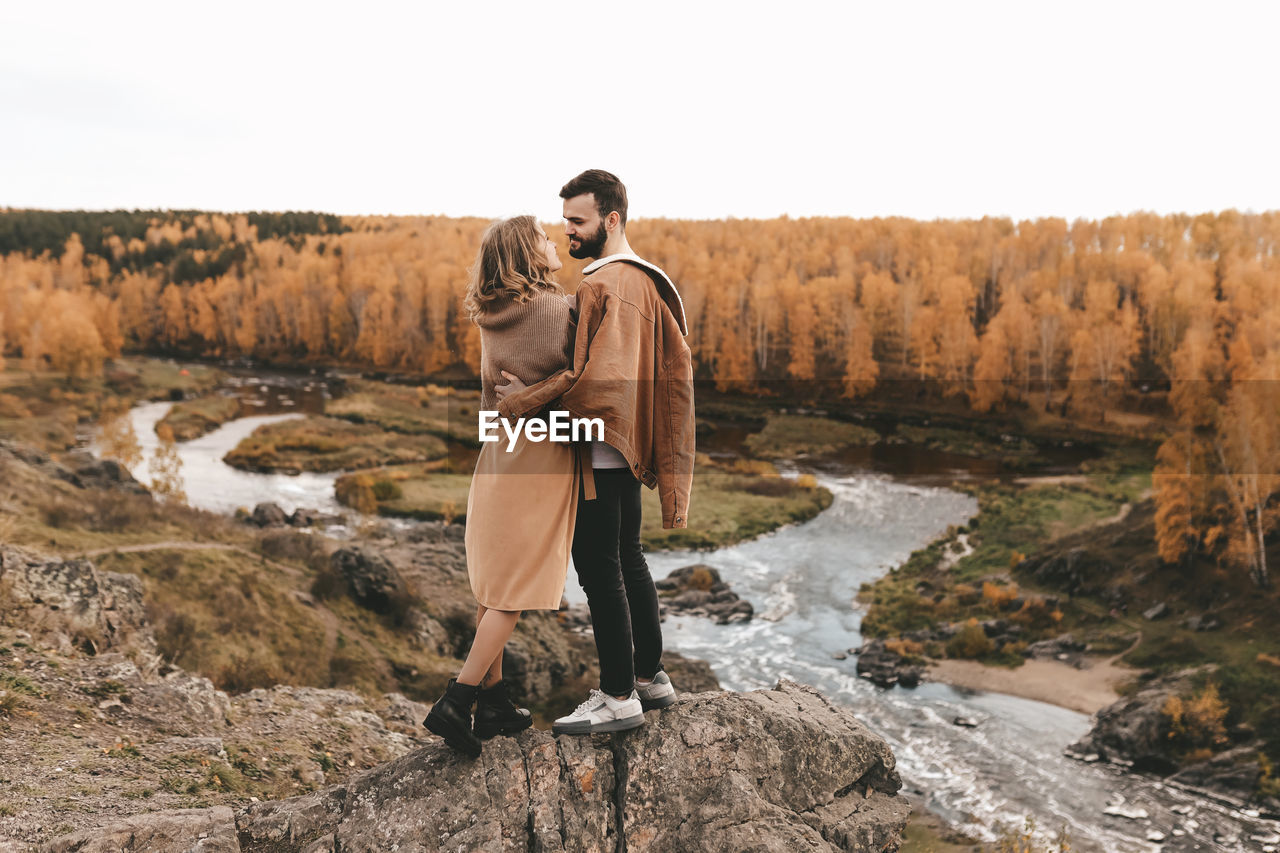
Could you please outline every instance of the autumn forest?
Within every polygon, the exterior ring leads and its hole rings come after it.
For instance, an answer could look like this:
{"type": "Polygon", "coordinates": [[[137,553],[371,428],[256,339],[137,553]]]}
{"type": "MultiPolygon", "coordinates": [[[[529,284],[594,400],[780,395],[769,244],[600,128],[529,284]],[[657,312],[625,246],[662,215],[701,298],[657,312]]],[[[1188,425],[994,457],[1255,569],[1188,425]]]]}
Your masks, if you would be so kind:
{"type": "MultiPolygon", "coordinates": [[[[993,219],[925,222],[904,219],[638,220],[627,226],[637,250],[666,269],[682,290],[697,376],[722,392],[870,396],[892,383],[910,383],[922,395],[982,412],[1039,406],[1094,424],[1148,396],[1153,401],[1162,439],[1154,478],[1159,554],[1171,564],[1200,549],[1213,550],[1261,586],[1270,583],[1264,543],[1280,517],[1280,213],[1138,214],[1091,221],[993,219]]],[[[221,214],[190,211],[88,213],[0,210],[0,354],[14,365],[81,376],[98,373],[107,359],[131,351],[335,364],[451,378],[476,376],[480,339],[461,307],[466,274],[486,220],[433,217],[362,218],[309,214],[221,214]]],[[[570,260],[560,279],[572,291],[582,264],[570,260]]]]}

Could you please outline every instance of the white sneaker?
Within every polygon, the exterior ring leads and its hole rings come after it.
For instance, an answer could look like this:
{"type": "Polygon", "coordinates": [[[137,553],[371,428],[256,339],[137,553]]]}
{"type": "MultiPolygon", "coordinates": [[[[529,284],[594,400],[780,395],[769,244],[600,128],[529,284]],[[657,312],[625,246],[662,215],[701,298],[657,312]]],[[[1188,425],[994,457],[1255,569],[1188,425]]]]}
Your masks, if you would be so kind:
{"type": "Polygon", "coordinates": [[[664,671],[658,671],[651,682],[647,684],[636,683],[636,691],[640,699],[644,711],[648,711],[662,708],[672,705],[676,700],[676,694],[668,676],[664,671]]]}
{"type": "Polygon", "coordinates": [[[628,730],[644,724],[643,709],[637,693],[634,689],[627,699],[620,700],[597,689],[592,689],[587,699],[572,714],[556,719],[552,727],[553,734],[582,734],[628,730]]]}

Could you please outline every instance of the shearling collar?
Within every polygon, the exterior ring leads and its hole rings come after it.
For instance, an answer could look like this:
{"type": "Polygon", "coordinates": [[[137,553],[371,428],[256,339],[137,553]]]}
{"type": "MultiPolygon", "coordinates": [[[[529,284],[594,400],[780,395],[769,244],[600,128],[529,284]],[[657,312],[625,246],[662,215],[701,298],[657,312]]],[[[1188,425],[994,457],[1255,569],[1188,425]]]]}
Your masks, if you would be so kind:
{"type": "Polygon", "coordinates": [[[618,253],[595,260],[583,269],[583,275],[589,275],[607,264],[619,261],[631,263],[644,269],[659,289],[659,293],[671,310],[683,334],[688,334],[683,302],[675,285],[666,273],[658,266],[641,258],[633,253],[618,253]],[[669,291],[671,299],[663,290],[669,291]]]}

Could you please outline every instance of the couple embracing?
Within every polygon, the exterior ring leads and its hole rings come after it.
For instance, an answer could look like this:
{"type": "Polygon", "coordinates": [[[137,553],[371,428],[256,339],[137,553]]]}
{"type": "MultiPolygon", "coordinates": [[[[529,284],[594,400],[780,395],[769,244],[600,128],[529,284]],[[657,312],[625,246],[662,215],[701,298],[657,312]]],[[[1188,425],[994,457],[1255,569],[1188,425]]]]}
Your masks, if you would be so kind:
{"type": "Polygon", "coordinates": [[[673,704],[676,692],[662,666],[662,641],[657,593],[642,551],[640,485],[659,489],[663,528],[686,527],[694,457],[692,370],[683,305],[673,283],[660,268],[634,255],[626,239],[627,191],[615,175],[593,168],[572,179],[560,192],[572,258],[591,258],[575,296],[568,296],[552,276],[562,265],[555,245],[531,215],[496,222],[485,232],[467,290],[466,307],[481,331],[481,408],[512,422],[557,411],[604,426],[587,442],[536,441],[527,429],[508,443],[483,444],[468,497],[466,543],[469,577],[478,602],[476,635],[462,669],[423,723],[456,750],[478,757],[484,738],[519,732],[533,724],[529,711],[512,705],[502,680],[502,653],[522,610],[559,609],[570,555],[588,600],[600,667],[600,684],[575,711],[554,721],[553,733],[568,734],[621,731],[644,724],[643,712],[673,704]]]}

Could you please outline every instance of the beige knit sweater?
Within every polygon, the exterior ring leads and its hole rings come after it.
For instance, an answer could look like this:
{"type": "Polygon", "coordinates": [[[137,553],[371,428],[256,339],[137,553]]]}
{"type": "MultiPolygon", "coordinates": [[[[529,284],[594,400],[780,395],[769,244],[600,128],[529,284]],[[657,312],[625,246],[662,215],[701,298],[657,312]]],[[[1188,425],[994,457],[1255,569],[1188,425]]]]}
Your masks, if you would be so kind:
{"type": "Polygon", "coordinates": [[[508,382],[500,373],[504,370],[518,377],[527,385],[533,385],[572,363],[575,328],[568,301],[561,295],[543,291],[522,304],[511,300],[497,303],[475,319],[481,330],[481,410],[493,411],[499,408],[494,386],[508,382]]]}

